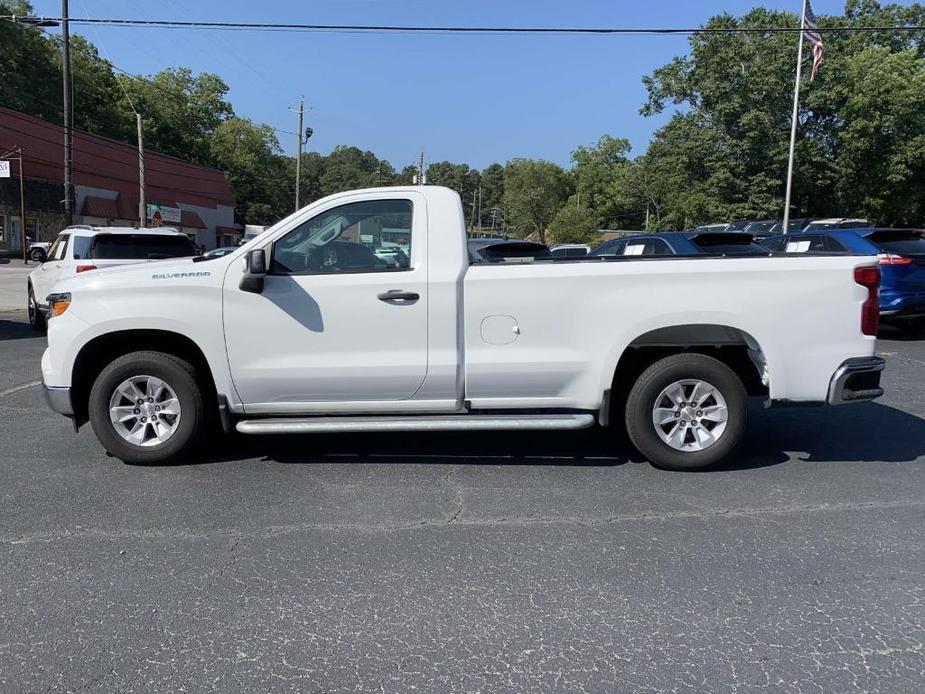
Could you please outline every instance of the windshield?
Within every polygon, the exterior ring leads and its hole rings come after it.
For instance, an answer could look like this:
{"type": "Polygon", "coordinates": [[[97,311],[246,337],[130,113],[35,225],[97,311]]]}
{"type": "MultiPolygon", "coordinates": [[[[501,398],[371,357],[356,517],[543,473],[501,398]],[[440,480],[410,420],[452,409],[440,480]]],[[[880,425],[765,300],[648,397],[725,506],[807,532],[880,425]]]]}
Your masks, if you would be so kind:
{"type": "Polygon", "coordinates": [[[104,260],[144,260],[195,256],[196,252],[189,238],[180,235],[130,234],[101,234],[94,237],[90,252],[90,258],[104,260]]]}

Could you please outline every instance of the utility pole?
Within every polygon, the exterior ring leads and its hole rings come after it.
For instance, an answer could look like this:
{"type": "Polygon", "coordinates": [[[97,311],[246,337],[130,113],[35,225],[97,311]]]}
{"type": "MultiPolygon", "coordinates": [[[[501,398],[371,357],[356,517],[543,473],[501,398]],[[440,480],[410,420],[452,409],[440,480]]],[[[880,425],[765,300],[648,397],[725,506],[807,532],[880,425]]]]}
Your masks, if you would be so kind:
{"type": "MultiPolygon", "coordinates": [[[[20,219],[23,259],[26,263],[28,259],[28,253],[26,231],[26,223],[24,197],[23,151],[21,146],[18,146],[18,153],[20,192],[20,219]]],[[[38,229],[38,224],[35,228],[38,229]]]]}
{"type": "Polygon", "coordinates": [[[425,151],[421,150],[419,158],[417,185],[426,185],[426,179],[424,169],[424,152],[425,151]]]}
{"type": "Polygon", "coordinates": [[[143,140],[143,135],[142,118],[140,114],[136,112],[137,137],[138,145],[139,181],[139,206],[138,210],[139,220],[139,227],[143,228],[146,227],[146,206],[145,183],[144,149],[143,140]]]}
{"type": "Polygon", "coordinates": [[[785,196],[785,203],[782,226],[782,231],[785,235],[789,233],[789,227],[795,148],[799,114],[799,107],[800,85],[802,69],[804,37],[806,25],[807,0],[803,0],[803,4],[801,16],[798,49],[791,128],[785,196]]]}
{"type": "Polygon", "coordinates": [[[297,212],[300,208],[300,182],[301,162],[303,139],[303,112],[304,114],[303,98],[300,97],[298,109],[297,113],[298,117],[297,137],[298,143],[297,147],[296,170],[295,197],[295,209],[297,212]]]}
{"type": "Polygon", "coordinates": [[[63,52],[62,58],[63,74],[63,109],[64,131],[64,206],[65,226],[73,225],[73,214],[71,194],[72,182],[72,128],[73,122],[71,96],[71,74],[69,35],[68,0],[62,0],[61,21],[61,28],[63,52]]]}
{"type": "Polygon", "coordinates": [[[478,228],[479,234],[481,234],[482,228],[482,187],[483,186],[479,185],[478,192],[478,228]]]}

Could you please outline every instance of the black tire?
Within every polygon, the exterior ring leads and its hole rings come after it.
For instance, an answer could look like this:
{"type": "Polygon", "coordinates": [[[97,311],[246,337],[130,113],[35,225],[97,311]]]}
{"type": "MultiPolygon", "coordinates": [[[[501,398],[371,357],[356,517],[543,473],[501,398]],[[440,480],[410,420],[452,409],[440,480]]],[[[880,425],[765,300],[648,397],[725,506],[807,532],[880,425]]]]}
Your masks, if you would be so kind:
{"type": "Polygon", "coordinates": [[[90,391],[88,409],[91,425],[97,437],[107,452],[126,463],[141,464],[158,464],[177,460],[193,448],[205,426],[205,411],[202,391],[196,378],[194,369],[188,362],[169,354],[151,351],[138,351],[121,356],[105,367],[97,377],[90,391]],[[174,432],[166,441],[147,446],[137,445],[126,440],[117,432],[109,414],[110,401],[118,386],[126,380],[137,376],[152,376],[165,382],[175,393],[180,405],[180,416],[174,432]]]}
{"type": "Polygon", "coordinates": [[[44,314],[38,306],[35,299],[33,288],[30,283],[28,287],[28,298],[27,309],[29,322],[32,329],[38,332],[44,332],[47,327],[46,319],[44,314]]]}
{"type": "MultiPolygon", "coordinates": [[[[739,377],[726,365],[714,358],[699,354],[677,354],[662,359],[654,363],[641,374],[631,389],[627,402],[625,416],[627,432],[633,445],[654,465],[664,469],[685,471],[706,469],[718,463],[729,455],[741,441],[745,431],[747,420],[747,394],[739,377]],[[660,394],[672,384],[687,379],[701,380],[710,384],[720,393],[726,404],[727,418],[725,428],[714,443],[700,450],[677,450],[661,439],[653,421],[653,412],[660,394]]],[[[713,426],[709,421],[698,426],[713,426]]]]}
{"type": "Polygon", "coordinates": [[[30,259],[35,262],[43,262],[45,257],[45,252],[40,249],[33,249],[29,254],[30,259]]]}

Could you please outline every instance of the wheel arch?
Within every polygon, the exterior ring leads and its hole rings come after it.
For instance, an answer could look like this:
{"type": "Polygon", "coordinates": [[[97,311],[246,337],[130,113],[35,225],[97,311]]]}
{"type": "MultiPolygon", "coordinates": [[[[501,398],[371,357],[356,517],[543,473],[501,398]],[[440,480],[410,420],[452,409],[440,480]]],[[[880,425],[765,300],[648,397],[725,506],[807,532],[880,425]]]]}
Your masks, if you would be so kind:
{"type": "Polygon", "coordinates": [[[732,369],[741,380],[749,396],[767,396],[769,379],[765,354],[757,340],[749,333],[741,328],[715,323],[682,324],[652,329],[633,339],[623,350],[612,373],[610,389],[605,393],[603,405],[599,415],[599,422],[603,425],[622,421],[622,413],[629,392],[637,378],[654,362],[667,356],[680,353],[698,353],[714,357],[732,369]]]}
{"type": "Polygon", "coordinates": [[[88,421],[88,402],[91,387],[103,368],[115,358],[134,351],[158,351],[173,355],[189,362],[194,368],[197,380],[202,388],[205,402],[219,407],[216,385],[213,372],[203,351],[191,338],[180,333],[162,329],[126,329],[97,336],[83,345],[74,360],[72,373],[71,394],[75,425],[79,427],[88,421]]]}

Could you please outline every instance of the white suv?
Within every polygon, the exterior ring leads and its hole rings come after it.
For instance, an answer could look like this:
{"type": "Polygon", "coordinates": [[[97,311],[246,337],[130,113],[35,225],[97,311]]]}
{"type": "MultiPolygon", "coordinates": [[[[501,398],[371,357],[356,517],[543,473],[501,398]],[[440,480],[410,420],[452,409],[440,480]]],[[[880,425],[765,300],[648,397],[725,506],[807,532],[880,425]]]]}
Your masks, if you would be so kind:
{"type": "Polygon", "coordinates": [[[81,225],[69,227],[63,230],[48,250],[45,261],[28,276],[28,311],[30,323],[35,330],[44,329],[47,309],[47,297],[59,280],[81,273],[108,267],[171,258],[195,256],[196,251],[188,236],[172,228],[147,229],[120,227],[103,227],[81,225]]]}

